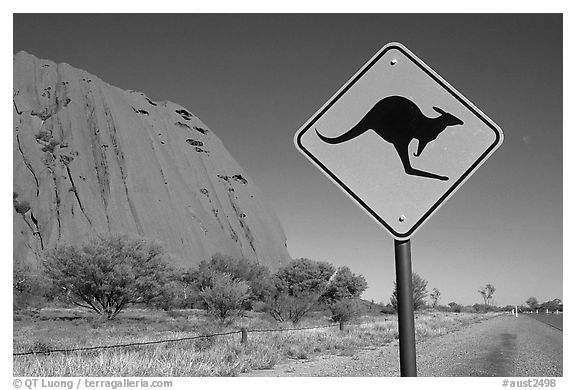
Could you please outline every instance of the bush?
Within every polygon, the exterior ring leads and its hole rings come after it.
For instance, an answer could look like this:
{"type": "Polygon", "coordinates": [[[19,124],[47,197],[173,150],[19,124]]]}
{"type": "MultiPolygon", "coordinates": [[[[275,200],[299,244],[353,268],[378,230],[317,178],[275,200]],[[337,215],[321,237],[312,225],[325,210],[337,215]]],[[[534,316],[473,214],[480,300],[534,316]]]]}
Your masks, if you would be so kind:
{"type": "Polygon", "coordinates": [[[335,275],[335,269],[331,264],[324,262],[319,262],[307,259],[301,258],[292,261],[280,269],[272,279],[273,283],[273,287],[271,293],[264,298],[264,302],[258,308],[271,314],[273,318],[279,321],[291,320],[294,324],[298,323],[307,313],[311,311],[318,302],[320,297],[325,293],[330,281],[331,277],[335,275]]]}
{"type": "MultiPolygon", "coordinates": [[[[301,292],[314,292],[320,295],[325,292],[330,279],[334,274],[336,270],[332,265],[326,262],[320,262],[302,258],[290,261],[286,266],[279,269],[276,275],[281,285],[280,287],[286,291],[291,295],[301,292]]],[[[277,283],[275,287],[279,287],[277,283]]]]}
{"type": "Polygon", "coordinates": [[[321,301],[329,305],[335,304],[338,300],[358,298],[367,289],[367,282],[363,276],[352,273],[348,267],[344,266],[339,268],[336,272],[330,279],[328,285],[320,298],[321,301]]]}
{"type": "Polygon", "coordinates": [[[234,280],[246,282],[250,288],[250,296],[243,304],[245,309],[251,309],[254,301],[262,300],[271,293],[273,286],[270,273],[267,267],[247,259],[243,258],[237,259],[217,253],[208,261],[202,260],[196,269],[186,271],[181,278],[185,286],[184,288],[191,287],[190,295],[198,294],[203,289],[210,286],[212,275],[216,272],[229,274],[234,280]]]}
{"type": "Polygon", "coordinates": [[[458,304],[455,302],[450,302],[448,305],[450,308],[452,312],[454,312],[459,313],[463,311],[463,309],[462,305],[458,304]]]}
{"type": "Polygon", "coordinates": [[[356,317],[360,314],[362,309],[358,299],[345,298],[337,301],[329,306],[330,310],[332,314],[331,317],[332,321],[341,323],[347,322],[356,317]]]}
{"type": "Polygon", "coordinates": [[[490,305],[486,304],[475,304],[471,307],[473,308],[474,312],[481,313],[486,313],[490,311],[493,311],[493,309],[490,305]]]}
{"type": "Polygon", "coordinates": [[[292,294],[288,293],[282,289],[278,289],[275,293],[267,297],[264,302],[260,302],[255,306],[255,310],[267,312],[277,321],[281,322],[289,320],[296,324],[307,314],[311,311],[314,306],[318,301],[320,294],[318,293],[302,291],[292,294]]]}
{"type": "Polygon", "coordinates": [[[563,308],[562,301],[557,298],[550,301],[545,302],[539,305],[542,310],[544,310],[548,309],[550,312],[554,312],[557,310],[562,310],[563,308]]]}
{"type": "Polygon", "coordinates": [[[165,252],[161,246],[141,238],[130,237],[123,235],[107,235],[93,238],[78,245],[61,245],[45,252],[43,264],[47,275],[60,293],[62,297],[76,305],[93,311],[112,320],[129,305],[137,303],[157,305],[167,300],[165,287],[173,277],[173,269],[169,266],[165,252]]]}
{"type": "Polygon", "coordinates": [[[468,305],[461,307],[461,312],[466,313],[475,313],[477,312],[474,306],[468,305]]]}
{"type": "Polygon", "coordinates": [[[13,266],[13,309],[20,309],[40,308],[46,305],[47,301],[50,300],[53,293],[51,290],[51,283],[44,276],[38,275],[38,272],[31,267],[21,262],[15,262],[13,266]]]}
{"type": "Polygon", "coordinates": [[[217,317],[223,322],[231,315],[240,313],[243,307],[243,303],[250,298],[250,289],[246,281],[234,280],[230,274],[218,272],[214,272],[211,278],[210,286],[202,289],[200,296],[204,301],[209,312],[217,317]]]}
{"type": "Polygon", "coordinates": [[[438,310],[440,312],[450,312],[452,311],[451,307],[444,305],[438,305],[437,307],[436,305],[436,310],[438,310]]]}

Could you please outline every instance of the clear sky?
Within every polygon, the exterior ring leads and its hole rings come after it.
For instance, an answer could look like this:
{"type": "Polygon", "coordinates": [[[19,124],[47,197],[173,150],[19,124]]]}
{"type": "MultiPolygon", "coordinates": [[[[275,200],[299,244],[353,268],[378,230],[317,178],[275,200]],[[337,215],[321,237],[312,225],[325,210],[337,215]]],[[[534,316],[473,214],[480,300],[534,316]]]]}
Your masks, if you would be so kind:
{"type": "Polygon", "coordinates": [[[291,257],[305,257],[347,266],[366,277],[369,287],[363,297],[388,303],[394,279],[393,239],[293,147],[293,134],[383,45],[394,40],[404,44],[476,105],[504,130],[505,143],[411,239],[413,269],[441,291],[441,304],[453,301],[471,305],[482,300],[477,290],[487,282],[496,286],[496,304],[521,304],[532,295],[544,302],[562,295],[562,113],[562,15],[355,14],[161,15],[18,15],[14,17],[14,54],[22,49],[36,56],[82,68],[119,87],[143,91],[153,100],[172,100],[190,109],[215,132],[242,167],[248,172],[277,212],[287,236],[291,257]]]}

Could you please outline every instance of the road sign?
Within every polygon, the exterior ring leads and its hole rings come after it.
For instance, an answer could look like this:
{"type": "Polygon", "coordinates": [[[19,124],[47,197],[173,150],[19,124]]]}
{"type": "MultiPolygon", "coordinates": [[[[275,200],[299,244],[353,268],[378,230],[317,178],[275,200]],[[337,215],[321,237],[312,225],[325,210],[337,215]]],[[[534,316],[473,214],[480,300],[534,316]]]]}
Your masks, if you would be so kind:
{"type": "Polygon", "coordinates": [[[297,148],[325,174],[339,186],[374,219],[385,227],[396,240],[407,240],[441,206],[503,142],[502,130],[467,99],[404,46],[398,43],[391,43],[386,45],[371,59],[326,103],[297,132],[294,139],[297,148]]]}

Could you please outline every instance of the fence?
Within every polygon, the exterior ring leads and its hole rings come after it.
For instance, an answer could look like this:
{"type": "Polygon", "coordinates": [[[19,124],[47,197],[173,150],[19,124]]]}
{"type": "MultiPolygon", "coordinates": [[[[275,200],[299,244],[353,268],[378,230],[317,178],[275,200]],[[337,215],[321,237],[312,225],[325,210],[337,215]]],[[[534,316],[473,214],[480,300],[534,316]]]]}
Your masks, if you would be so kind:
{"type": "MultiPolygon", "coordinates": [[[[240,330],[222,333],[218,333],[206,335],[200,335],[188,337],[141,342],[137,342],[111,345],[73,348],[49,349],[38,351],[30,351],[13,353],[13,356],[40,355],[49,355],[57,352],[66,353],[84,351],[101,350],[105,349],[122,348],[136,346],[140,346],[187,341],[205,338],[217,337],[237,334],[241,334],[240,344],[246,344],[248,340],[248,333],[284,332],[291,331],[299,331],[334,327],[338,326],[342,332],[344,329],[343,323],[338,324],[310,327],[279,329],[253,329],[251,330],[243,327],[240,330]]],[[[361,324],[353,324],[357,326],[361,324]]]]}

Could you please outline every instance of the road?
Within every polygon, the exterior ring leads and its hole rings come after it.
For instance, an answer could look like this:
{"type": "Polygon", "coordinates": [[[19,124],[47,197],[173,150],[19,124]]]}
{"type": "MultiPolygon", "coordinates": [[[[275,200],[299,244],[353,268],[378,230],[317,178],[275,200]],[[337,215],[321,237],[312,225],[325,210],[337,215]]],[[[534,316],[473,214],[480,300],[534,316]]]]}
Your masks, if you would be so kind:
{"type": "MultiPolygon", "coordinates": [[[[562,376],[562,331],[522,315],[517,318],[507,315],[480,322],[444,336],[427,339],[417,343],[418,376],[452,377],[457,376],[488,376],[533,377],[562,376]]],[[[254,371],[243,375],[253,376],[399,376],[399,367],[398,344],[395,342],[384,347],[358,351],[352,356],[321,356],[311,360],[290,362],[278,365],[270,370],[254,371]]]]}
{"type": "Polygon", "coordinates": [[[522,314],[534,319],[545,323],[557,329],[562,330],[563,330],[563,315],[561,314],[548,314],[543,313],[539,314],[522,314]]]}

